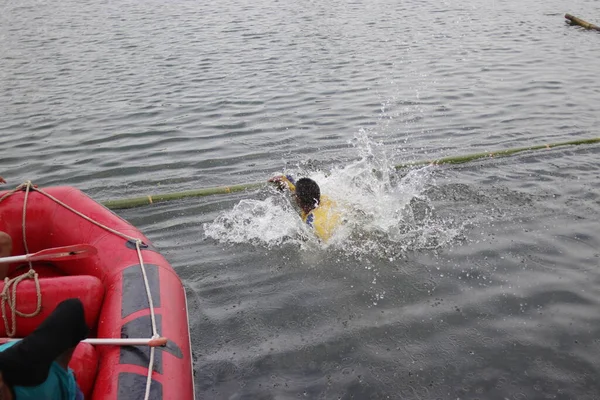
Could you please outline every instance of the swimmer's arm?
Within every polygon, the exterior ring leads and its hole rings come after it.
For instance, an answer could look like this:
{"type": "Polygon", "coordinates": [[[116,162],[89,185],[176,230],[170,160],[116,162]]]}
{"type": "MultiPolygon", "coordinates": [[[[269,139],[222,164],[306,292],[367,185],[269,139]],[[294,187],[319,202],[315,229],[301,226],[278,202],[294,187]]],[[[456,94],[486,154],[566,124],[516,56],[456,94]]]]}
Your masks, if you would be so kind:
{"type": "Polygon", "coordinates": [[[280,175],[269,179],[268,182],[275,183],[280,190],[283,190],[286,186],[291,192],[295,192],[295,180],[289,175],[280,175]]]}
{"type": "Polygon", "coordinates": [[[2,176],[0,176],[0,184],[2,184],[6,183],[6,182],[2,176]]]}

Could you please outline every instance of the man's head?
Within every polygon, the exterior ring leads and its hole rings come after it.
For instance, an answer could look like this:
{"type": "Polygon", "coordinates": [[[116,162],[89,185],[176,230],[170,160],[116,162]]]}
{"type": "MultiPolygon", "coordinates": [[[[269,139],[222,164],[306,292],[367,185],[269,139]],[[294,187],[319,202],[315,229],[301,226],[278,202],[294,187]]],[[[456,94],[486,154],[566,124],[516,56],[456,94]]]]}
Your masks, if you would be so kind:
{"type": "Polygon", "coordinates": [[[7,233],[0,231],[0,257],[7,257],[11,256],[12,252],[12,241],[11,237],[7,233]]]}
{"type": "Polygon", "coordinates": [[[298,205],[303,211],[308,212],[317,207],[320,201],[320,189],[318,185],[314,180],[307,178],[301,178],[296,182],[295,189],[295,197],[298,205]]]}

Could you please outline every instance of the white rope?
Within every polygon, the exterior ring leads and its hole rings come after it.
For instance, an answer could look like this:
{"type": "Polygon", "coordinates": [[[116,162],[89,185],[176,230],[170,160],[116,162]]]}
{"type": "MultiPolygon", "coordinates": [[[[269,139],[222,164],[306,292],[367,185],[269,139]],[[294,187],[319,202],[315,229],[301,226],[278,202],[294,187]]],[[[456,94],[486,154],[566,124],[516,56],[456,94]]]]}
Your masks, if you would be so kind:
{"type": "MultiPolygon", "coordinates": [[[[114,234],[124,239],[135,243],[139,261],[144,281],[150,311],[152,332],[152,340],[160,337],[157,329],[154,306],[146,271],[140,246],[144,244],[142,240],[128,235],[111,228],[96,221],[78,211],[46,192],[33,186],[29,180],[26,183],[21,185],[12,191],[0,198],[0,203],[9,196],[21,190],[25,184],[27,187],[25,198],[25,205],[30,188],[45,196],[89,222],[114,234]]],[[[148,400],[152,381],[152,374],[154,367],[155,347],[151,347],[146,386],[144,400],[148,400]]],[[[23,220],[23,237],[25,242],[25,211],[24,209],[23,220]]],[[[38,305],[41,310],[41,292],[38,298],[38,305]]],[[[2,311],[4,314],[4,297],[2,297],[2,311]]],[[[39,283],[37,280],[37,274],[35,274],[37,287],[39,291],[39,283]]],[[[16,283],[14,286],[14,295],[16,299],[16,283]]],[[[32,270],[30,261],[30,272],[32,270]]],[[[27,249],[26,242],[24,247],[27,249]]]]}
{"type": "MultiPolygon", "coordinates": [[[[29,271],[12,279],[5,278],[4,283],[4,287],[0,295],[1,299],[0,304],[3,320],[7,336],[12,338],[16,333],[16,316],[27,318],[31,318],[36,316],[41,312],[42,306],[42,296],[39,282],[38,275],[33,268],[31,261],[28,261],[29,265],[29,271]],[[25,279],[34,279],[36,290],[37,303],[35,312],[30,313],[24,313],[17,310],[17,306],[16,297],[18,284],[25,279]],[[8,318],[5,307],[7,303],[11,313],[11,323],[9,324],[8,318]]],[[[21,185],[11,192],[0,198],[0,202],[9,196],[20,190],[24,187],[26,188],[23,207],[22,220],[22,226],[23,242],[26,254],[29,253],[26,236],[26,214],[29,191],[32,186],[31,182],[29,181],[21,185]]]]}
{"type": "MultiPolygon", "coordinates": [[[[140,244],[143,244],[141,240],[137,239],[135,243],[137,252],[143,277],[150,310],[152,329],[153,334],[152,339],[160,337],[157,330],[154,308],[153,301],[146,272],[140,247],[140,244]]],[[[145,400],[148,400],[149,396],[152,379],[152,374],[154,367],[154,362],[155,348],[151,346],[150,351],[150,357],[146,387],[145,400]]]]}
{"type": "Polygon", "coordinates": [[[107,226],[100,223],[94,220],[82,213],[74,209],[68,205],[46,192],[41,189],[37,188],[32,188],[36,191],[45,196],[49,198],[58,204],[69,210],[79,216],[91,223],[104,229],[120,237],[130,241],[135,242],[139,239],[120,232],[107,226]]]}
{"type": "Polygon", "coordinates": [[[15,193],[20,191],[24,186],[26,184],[21,184],[11,191],[7,192],[5,195],[0,198],[0,202],[1,202],[15,193]]]}
{"type": "Polygon", "coordinates": [[[27,318],[34,317],[40,313],[41,309],[42,299],[40,285],[37,273],[32,268],[26,273],[18,276],[12,279],[5,278],[3,291],[0,295],[1,298],[0,305],[2,309],[2,314],[7,336],[12,338],[16,333],[16,315],[27,318]],[[16,301],[17,287],[20,282],[29,278],[35,279],[34,280],[36,288],[37,302],[36,310],[29,314],[21,312],[16,309],[16,301]],[[5,306],[7,302],[11,312],[12,324],[9,325],[8,316],[6,315],[5,306]]]}

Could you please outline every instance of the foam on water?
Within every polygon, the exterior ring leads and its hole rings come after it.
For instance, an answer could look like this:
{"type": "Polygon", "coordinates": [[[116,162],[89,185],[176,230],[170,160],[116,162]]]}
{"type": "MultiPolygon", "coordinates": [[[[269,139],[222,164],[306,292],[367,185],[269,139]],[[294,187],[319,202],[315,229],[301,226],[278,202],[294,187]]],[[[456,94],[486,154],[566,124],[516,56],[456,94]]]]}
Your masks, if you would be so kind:
{"type": "Polygon", "coordinates": [[[446,221],[436,216],[435,209],[426,194],[428,188],[435,185],[432,166],[415,169],[403,175],[397,172],[385,153],[383,145],[374,140],[368,132],[360,130],[351,142],[352,147],[357,153],[357,160],[345,166],[335,167],[329,171],[298,166],[285,172],[297,178],[307,176],[315,180],[321,186],[321,191],[337,203],[341,210],[344,222],[327,243],[320,243],[302,221],[289,197],[271,188],[260,193],[267,198],[242,200],[233,209],[222,212],[212,223],[204,225],[206,237],[225,243],[249,243],[269,247],[292,243],[308,250],[315,247],[341,249],[356,256],[369,255],[396,257],[410,250],[437,248],[450,242],[459,235],[461,228],[452,221],[446,221]]]}
{"type": "Polygon", "coordinates": [[[226,243],[250,243],[260,245],[272,246],[298,240],[298,237],[309,233],[307,229],[302,222],[300,216],[293,208],[290,202],[281,196],[270,196],[263,200],[250,199],[242,200],[230,210],[223,212],[212,223],[203,225],[206,236],[226,243]]]}

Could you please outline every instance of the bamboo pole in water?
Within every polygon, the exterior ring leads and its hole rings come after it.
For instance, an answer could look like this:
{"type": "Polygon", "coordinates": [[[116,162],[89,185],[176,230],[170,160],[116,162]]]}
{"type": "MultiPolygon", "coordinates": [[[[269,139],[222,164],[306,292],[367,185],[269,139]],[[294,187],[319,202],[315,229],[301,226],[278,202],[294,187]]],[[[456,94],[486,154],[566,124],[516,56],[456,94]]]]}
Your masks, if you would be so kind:
{"type": "Polygon", "coordinates": [[[568,14],[565,14],[565,18],[570,21],[571,21],[572,24],[575,24],[583,27],[587,29],[593,30],[600,31],[600,27],[593,24],[587,22],[570,14],[566,13],[568,14]]]}
{"type": "Polygon", "coordinates": [[[113,209],[121,209],[138,207],[150,204],[175,200],[191,197],[200,197],[219,194],[227,194],[245,190],[258,188],[267,184],[266,183],[258,183],[242,184],[230,186],[215,187],[179,192],[142,196],[128,199],[110,200],[101,203],[108,208],[113,209]]]}
{"type": "Polygon", "coordinates": [[[503,157],[526,151],[531,151],[571,145],[578,145],[600,143],[600,136],[599,138],[595,138],[556,143],[509,149],[487,152],[478,153],[460,156],[454,156],[431,160],[419,161],[398,165],[394,168],[399,169],[415,166],[433,164],[459,164],[485,158],[496,157],[503,157]]]}
{"type": "MultiPolygon", "coordinates": [[[[259,188],[267,185],[266,182],[257,183],[241,184],[230,186],[214,187],[180,192],[152,195],[138,197],[127,199],[113,200],[109,200],[102,203],[106,207],[112,209],[122,209],[138,207],[155,203],[181,199],[191,197],[200,197],[221,194],[226,194],[259,188]]],[[[468,155],[447,157],[438,159],[413,162],[395,166],[396,169],[410,168],[416,166],[434,164],[460,164],[480,159],[496,157],[503,157],[526,151],[532,151],[544,149],[549,149],[557,147],[600,143],[600,137],[597,138],[585,139],[533,146],[478,153],[468,155]]]]}

